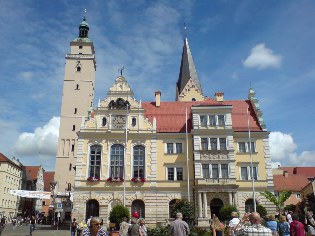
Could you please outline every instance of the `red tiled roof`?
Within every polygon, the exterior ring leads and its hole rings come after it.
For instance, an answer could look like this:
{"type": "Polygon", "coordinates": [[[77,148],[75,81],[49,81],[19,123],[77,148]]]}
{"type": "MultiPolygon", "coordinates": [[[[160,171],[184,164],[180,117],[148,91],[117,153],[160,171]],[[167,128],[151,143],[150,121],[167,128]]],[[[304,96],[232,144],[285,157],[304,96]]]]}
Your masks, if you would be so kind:
{"type": "Polygon", "coordinates": [[[306,186],[309,182],[305,176],[303,175],[294,175],[288,174],[287,178],[283,175],[275,175],[273,176],[274,180],[274,190],[277,192],[285,190],[290,190],[294,192],[298,192],[306,186]]]}
{"type": "Polygon", "coordinates": [[[33,180],[37,179],[37,175],[39,170],[41,166],[24,166],[26,174],[28,180],[33,180]]]}
{"type": "Polygon", "coordinates": [[[217,102],[215,99],[208,98],[201,102],[199,101],[183,102],[161,102],[159,107],[155,107],[155,102],[143,102],[142,106],[145,110],[145,115],[152,124],[155,116],[157,127],[157,132],[163,133],[172,132],[177,132],[184,133],[186,128],[185,129],[186,117],[186,107],[187,105],[188,121],[187,119],[188,127],[188,132],[190,132],[192,124],[191,123],[191,106],[232,106],[232,126],[235,131],[248,131],[247,122],[247,111],[248,105],[250,108],[249,119],[250,127],[251,131],[263,131],[259,124],[257,117],[252,106],[251,102],[247,100],[217,102]]]}
{"type": "Polygon", "coordinates": [[[13,165],[19,168],[22,168],[21,165],[18,165],[15,163],[10,159],[4,155],[5,154],[0,153],[0,162],[8,162],[13,165]]]}
{"type": "Polygon", "coordinates": [[[303,175],[309,177],[315,177],[315,167],[281,167],[279,168],[283,170],[283,171],[287,171],[289,173],[287,174],[292,174],[303,175]]]}
{"type": "Polygon", "coordinates": [[[43,175],[45,176],[43,176],[44,180],[44,191],[48,191],[52,190],[50,188],[50,183],[54,180],[54,176],[55,172],[47,172],[45,171],[43,175]]]}

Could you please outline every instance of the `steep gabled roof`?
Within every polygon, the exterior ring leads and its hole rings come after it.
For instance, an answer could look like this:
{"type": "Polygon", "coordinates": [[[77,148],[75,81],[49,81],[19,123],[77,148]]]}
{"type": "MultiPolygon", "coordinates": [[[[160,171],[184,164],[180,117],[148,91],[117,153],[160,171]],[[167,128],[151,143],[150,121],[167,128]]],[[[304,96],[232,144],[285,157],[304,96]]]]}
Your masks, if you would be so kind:
{"type": "Polygon", "coordinates": [[[190,132],[192,127],[190,113],[191,115],[191,106],[232,106],[232,128],[236,131],[248,131],[247,118],[247,110],[249,105],[249,122],[251,131],[262,131],[250,101],[246,100],[229,101],[219,102],[210,98],[208,98],[201,102],[196,101],[186,102],[161,102],[159,107],[155,107],[155,102],[143,102],[142,106],[145,110],[145,115],[150,121],[152,124],[154,116],[156,118],[157,132],[163,133],[174,132],[184,133],[186,128],[185,129],[186,119],[186,107],[187,105],[188,121],[187,119],[188,127],[188,132],[190,132]]]}
{"type": "Polygon", "coordinates": [[[43,173],[44,177],[43,175],[44,181],[44,191],[49,191],[51,190],[50,185],[50,184],[54,179],[55,172],[51,171],[52,172],[46,172],[46,171],[43,173]]]}
{"type": "Polygon", "coordinates": [[[22,168],[21,165],[18,165],[15,163],[10,159],[4,155],[5,154],[0,153],[0,162],[6,162],[10,163],[10,164],[15,166],[21,169],[22,168]]]}
{"type": "Polygon", "coordinates": [[[37,179],[37,175],[41,166],[24,166],[24,167],[26,174],[27,180],[33,180],[37,179]]]}

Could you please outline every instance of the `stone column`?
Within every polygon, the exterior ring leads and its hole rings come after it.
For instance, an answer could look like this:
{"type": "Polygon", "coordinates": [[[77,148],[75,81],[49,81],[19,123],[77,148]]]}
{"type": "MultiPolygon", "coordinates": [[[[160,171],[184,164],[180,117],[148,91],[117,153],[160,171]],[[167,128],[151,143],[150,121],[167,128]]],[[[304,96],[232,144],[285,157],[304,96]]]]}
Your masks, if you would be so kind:
{"type": "Polygon", "coordinates": [[[199,218],[202,218],[202,203],[201,192],[198,192],[198,206],[199,214],[199,218]]]}
{"type": "Polygon", "coordinates": [[[207,218],[208,217],[207,208],[208,208],[207,205],[207,194],[205,191],[203,194],[204,208],[204,218],[207,218]]]}
{"type": "Polygon", "coordinates": [[[234,205],[232,201],[233,200],[232,197],[232,192],[227,193],[229,194],[229,203],[230,205],[234,205]]]}

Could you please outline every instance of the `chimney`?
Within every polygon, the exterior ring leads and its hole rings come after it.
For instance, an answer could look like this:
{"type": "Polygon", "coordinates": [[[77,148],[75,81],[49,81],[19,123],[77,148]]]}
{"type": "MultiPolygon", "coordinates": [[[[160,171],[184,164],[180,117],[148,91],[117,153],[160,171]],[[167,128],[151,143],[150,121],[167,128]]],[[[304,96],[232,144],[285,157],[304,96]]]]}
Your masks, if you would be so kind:
{"type": "Polygon", "coordinates": [[[283,173],[284,177],[288,177],[288,171],[284,171],[283,173]]]}
{"type": "Polygon", "coordinates": [[[215,93],[216,99],[216,101],[221,102],[225,101],[224,100],[224,93],[222,92],[217,92],[215,93]]]}
{"type": "Polygon", "coordinates": [[[156,91],[155,93],[156,107],[160,107],[160,103],[161,93],[160,91],[156,91]]]}

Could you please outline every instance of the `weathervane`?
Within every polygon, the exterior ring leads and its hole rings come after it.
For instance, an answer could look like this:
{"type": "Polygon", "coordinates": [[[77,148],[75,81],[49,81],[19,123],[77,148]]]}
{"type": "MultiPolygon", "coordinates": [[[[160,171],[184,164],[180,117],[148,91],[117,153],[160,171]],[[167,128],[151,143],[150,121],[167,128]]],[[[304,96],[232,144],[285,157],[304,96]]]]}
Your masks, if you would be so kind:
{"type": "Polygon", "coordinates": [[[118,73],[119,71],[121,76],[123,75],[124,66],[121,67],[123,68],[118,69],[118,73]]]}

